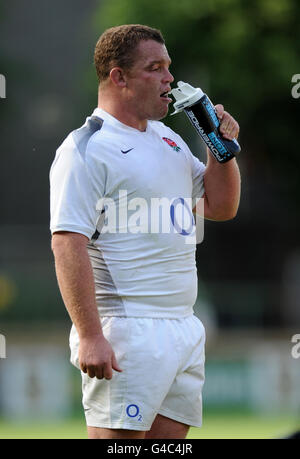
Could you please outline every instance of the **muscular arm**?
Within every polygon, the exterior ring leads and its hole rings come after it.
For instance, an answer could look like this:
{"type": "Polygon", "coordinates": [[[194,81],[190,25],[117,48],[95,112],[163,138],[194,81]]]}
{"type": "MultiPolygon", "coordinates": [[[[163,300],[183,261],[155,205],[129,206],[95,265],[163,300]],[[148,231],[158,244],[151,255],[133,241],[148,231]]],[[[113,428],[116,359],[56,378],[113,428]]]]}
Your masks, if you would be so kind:
{"type": "Polygon", "coordinates": [[[208,151],[208,159],[204,179],[205,192],[204,199],[204,214],[205,218],[220,221],[230,220],[235,217],[238,209],[240,197],[240,175],[238,166],[235,158],[224,164],[220,164],[208,151]]]}
{"type": "MultiPolygon", "coordinates": [[[[205,192],[204,196],[204,217],[208,219],[220,221],[230,220],[235,217],[238,209],[240,198],[240,184],[241,182],[239,169],[236,160],[233,159],[224,164],[219,163],[210,152],[208,148],[207,153],[208,157],[204,179],[205,192]]],[[[223,136],[227,139],[237,138],[239,131],[239,125],[229,113],[225,112],[223,105],[216,105],[217,113],[220,120],[220,129],[223,136]]]]}
{"type": "Polygon", "coordinates": [[[78,333],[80,342],[79,353],[79,361],[81,369],[91,377],[111,379],[112,375],[112,368],[118,371],[121,371],[117,364],[113,351],[110,345],[103,335],[95,298],[95,291],[93,273],[86,246],[88,241],[87,237],[81,234],[66,232],[56,232],[52,238],[52,249],[54,254],[57,279],[63,300],[73,323],[78,333]]]}

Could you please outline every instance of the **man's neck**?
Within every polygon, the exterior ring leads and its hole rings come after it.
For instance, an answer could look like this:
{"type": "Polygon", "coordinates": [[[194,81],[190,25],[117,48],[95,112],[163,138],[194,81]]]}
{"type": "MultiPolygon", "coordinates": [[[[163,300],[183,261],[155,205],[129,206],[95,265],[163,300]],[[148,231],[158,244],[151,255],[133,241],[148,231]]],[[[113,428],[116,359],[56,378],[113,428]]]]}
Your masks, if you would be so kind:
{"type": "Polygon", "coordinates": [[[98,107],[104,110],[115,118],[122,123],[126,125],[134,128],[140,131],[146,131],[147,127],[147,120],[141,120],[137,118],[137,116],[130,111],[130,107],[126,106],[124,102],[115,100],[113,97],[107,97],[99,92],[98,101],[98,107]]]}

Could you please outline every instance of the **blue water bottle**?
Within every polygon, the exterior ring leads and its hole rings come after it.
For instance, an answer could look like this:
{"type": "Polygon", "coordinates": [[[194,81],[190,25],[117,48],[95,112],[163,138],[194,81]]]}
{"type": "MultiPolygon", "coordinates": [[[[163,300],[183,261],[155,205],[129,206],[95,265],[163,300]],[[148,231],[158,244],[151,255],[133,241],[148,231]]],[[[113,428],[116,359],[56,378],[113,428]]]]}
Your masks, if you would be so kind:
{"type": "Polygon", "coordinates": [[[241,149],[239,144],[236,139],[228,140],[223,138],[219,130],[220,122],[217,117],[215,109],[212,103],[208,97],[200,88],[196,88],[179,80],[178,87],[172,90],[171,93],[175,100],[174,107],[175,111],[171,115],[184,111],[199,135],[200,135],[216,159],[221,163],[225,163],[240,153],[241,149]]]}

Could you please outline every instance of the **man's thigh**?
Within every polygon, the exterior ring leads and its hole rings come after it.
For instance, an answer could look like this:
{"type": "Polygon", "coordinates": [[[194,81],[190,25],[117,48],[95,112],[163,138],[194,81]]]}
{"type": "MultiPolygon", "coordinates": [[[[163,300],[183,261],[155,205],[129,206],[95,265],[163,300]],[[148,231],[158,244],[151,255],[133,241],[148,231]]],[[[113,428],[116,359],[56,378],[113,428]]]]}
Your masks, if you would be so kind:
{"type": "Polygon", "coordinates": [[[145,439],[185,439],[189,430],[190,426],[158,414],[155,419],[150,430],[151,431],[146,432],[145,439]]]}
{"type": "Polygon", "coordinates": [[[179,339],[180,347],[181,364],[170,388],[158,411],[161,416],[168,418],[184,425],[200,427],[202,424],[202,392],[205,376],[204,377],[205,354],[205,333],[204,328],[200,320],[197,317],[193,316],[186,319],[183,323],[178,326],[177,335],[179,339]]]}
{"type": "Polygon", "coordinates": [[[112,429],[93,427],[87,426],[88,434],[88,439],[144,439],[146,431],[138,431],[122,429],[112,429]]]}
{"type": "Polygon", "coordinates": [[[82,374],[83,381],[83,403],[88,427],[104,429],[103,434],[107,435],[107,430],[121,430],[140,431],[142,436],[149,430],[159,410],[171,387],[178,370],[178,358],[174,350],[174,343],[172,338],[170,320],[150,319],[144,319],[112,318],[103,329],[104,334],[113,347],[118,363],[122,369],[122,373],[114,372],[111,380],[89,378],[86,374],[82,374]]]}
{"type": "MultiPolygon", "coordinates": [[[[187,425],[199,425],[199,415],[201,411],[201,401],[198,394],[202,388],[201,373],[195,371],[199,365],[203,365],[203,358],[199,359],[202,353],[191,356],[184,365],[186,352],[189,356],[194,346],[199,347],[199,338],[202,342],[202,330],[192,317],[185,320],[106,318],[103,329],[105,336],[111,343],[116,355],[117,361],[124,372],[120,373],[114,373],[112,380],[98,380],[83,374],[83,404],[90,435],[122,435],[119,430],[129,431],[124,435],[136,435],[132,432],[138,431],[138,437],[123,437],[127,438],[142,438],[153,426],[152,434],[158,422],[163,426],[168,423],[167,431],[170,426],[187,425]],[[158,420],[172,418],[164,422],[158,420]],[[183,373],[179,371],[179,364],[183,373]]],[[[73,356],[77,356],[78,348],[75,344],[75,352],[73,356]]]]}
{"type": "Polygon", "coordinates": [[[190,426],[158,414],[155,419],[151,427],[150,431],[138,431],[122,429],[111,429],[92,427],[87,427],[89,439],[185,439],[187,435],[190,426]]]}

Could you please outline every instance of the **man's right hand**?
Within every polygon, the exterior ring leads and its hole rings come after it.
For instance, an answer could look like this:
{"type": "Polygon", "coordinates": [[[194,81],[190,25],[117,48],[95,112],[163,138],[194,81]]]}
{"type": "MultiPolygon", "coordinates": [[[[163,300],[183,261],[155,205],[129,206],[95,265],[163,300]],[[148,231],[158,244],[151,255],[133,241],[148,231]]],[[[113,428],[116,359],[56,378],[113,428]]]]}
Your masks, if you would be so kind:
{"type": "Polygon", "coordinates": [[[85,338],[80,337],[79,352],[79,361],[80,369],[90,377],[100,379],[104,378],[108,380],[112,379],[112,370],[122,372],[122,369],[118,365],[114,352],[109,342],[102,336],[104,335],[98,335],[85,338]]]}

